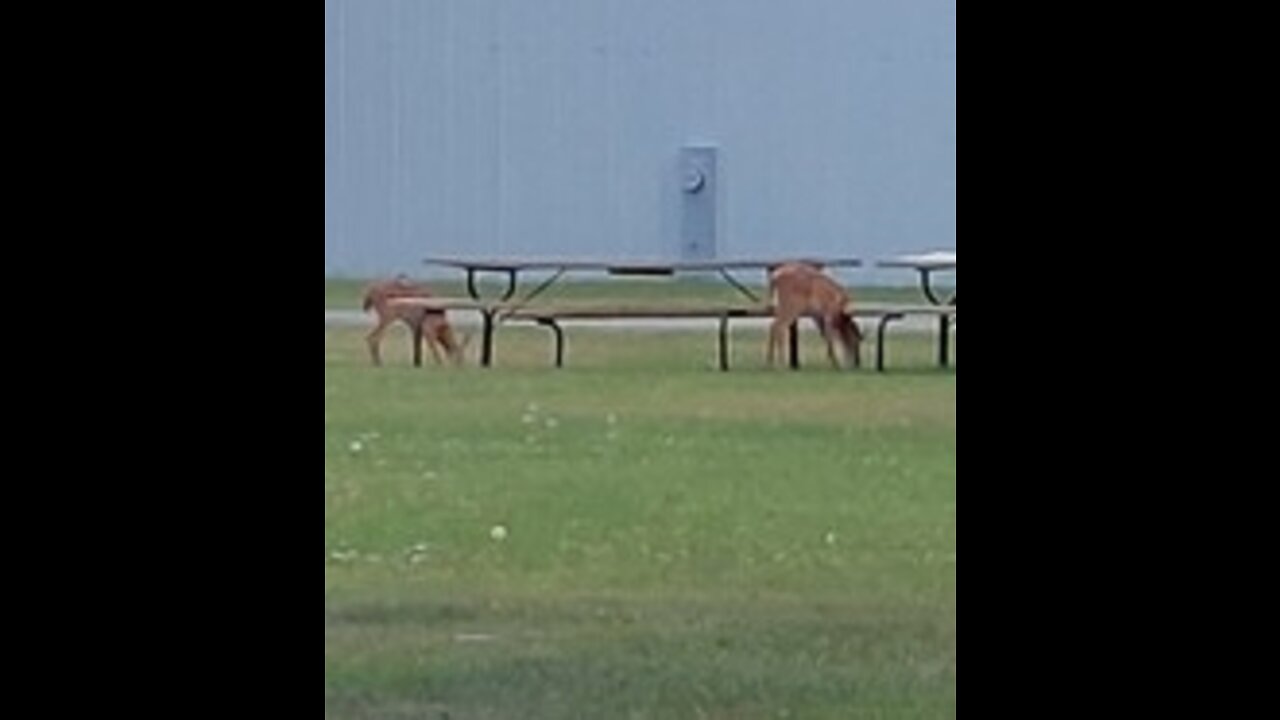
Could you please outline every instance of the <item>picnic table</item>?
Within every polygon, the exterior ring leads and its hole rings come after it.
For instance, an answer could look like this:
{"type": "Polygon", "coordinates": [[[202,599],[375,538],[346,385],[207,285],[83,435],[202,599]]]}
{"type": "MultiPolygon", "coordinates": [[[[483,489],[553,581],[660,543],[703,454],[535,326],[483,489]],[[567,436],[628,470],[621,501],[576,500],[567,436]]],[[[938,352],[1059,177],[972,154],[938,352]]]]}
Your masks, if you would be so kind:
{"type": "MultiPolygon", "coordinates": [[[[854,257],[797,256],[686,261],[648,260],[610,260],[575,258],[506,258],[453,256],[424,258],[427,264],[456,268],[466,273],[467,298],[409,298],[392,301],[441,310],[462,309],[480,312],[482,323],[480,364],[485,367],[492,365],[495,328],[506,320],[534,322],[553,332],[555,366],[563,365],[566,345],[561,321],[704,318],[719,321],[718,354],[720,369],[729,369],[729,323],[738,318],[772,318],[772,307],[737,276],[742,272],[756,270],[769,271],[785,263],[805,263],[821,268],[862,266],[862,261],[854,257]],[[602,272],[610,276],[665,277],[688,273],[717,274],[747,299],[745,303],[612,300],[587,303],[530,303],[570,272],[602,272]],[[484,298],[477,280],[488,273],[505,277],[505,286],[496,297],[484,298]],[[539,274],[548,275],[527,292],[517,297],[520,280],[539,274]]],[[[885,334],[889,324],[910,315],[939,317],[945,329],[954,316],[954,294],[949,306],[939,301],[929,282],[930,273],[955,267],[955,257],[953,252],[949,257],[940,255],[895,257],[881,262],[886,267],[906,266],[921,270],[928,305],[860,305],[849,308],[856,317],[878,320],[876,368],[883,371],[885,334]]],[[[794,323],[789,332],[789,363],[792,368],[799,368],[798,332],[794,323]]],[[[417,344],[420,330],[414,333],[417,344]]]]}
{"type": "MultiPolygon", "coordinates": [[[[956,273],[956,252],[952,250],[903,255],[883,259],[877,262],[878,267],[912,269],[918,272],[922,293],[932,305],[956,308],[956,294],[954,288],[948,297],[942,298],[933,284],[934,274],[942,272],[956,273]]],[[[939,366],[946,367],[949,363],[949,354],[950,332],[954,326],[955,318],[954,314],[939,313],[939,366]]]]}
{"type": "Polygon", "coordinates": [[[499,299],[507,302],[515,295],[520,273],[539,272],[551,272],[550,276],[520,299],[521,305],[528,302],[549,288],[568,272],[603,272],[612,276],[671,276],[681,273],[716,273],[754,303],[761,299],[735,276],[734,272],[748,270],[769,270],[784,263],[795,262],[810,264],[820,268],[831,267],[857,267],[862,265],[861,259],[850,257],[827,258],[802,256],[768,259],[701,260],[697,261],[566,259],[531,258],[515,259],[460,257],[430,257],[423,259],[426,264],[458,268],[466,273],[468,294],[474,299],[482,298],[475,281],[481,273],[506,275],[507,285],[499,299]]]}
{"type": "MultiPolygon", "coordinates": [[[[861,266],[862,261],[855,257],[827,257],[801,256],[684,261],[680,260],[564,258],[503,258],[452,256],[441,257],[424,257],[425,264],[456,268],[465,272],[467,292],[473,300],[480,301],[482,297],[476,280],[483,274],[495,274],[506,277],[506,286],[499,296],[500,303],[510,303],[515,296],[521,274],[550,273],[537,286],[500,310],[503,318],[530,319],[552,329],[557,341],[556,364],[563,363],[563,334],[558,325],[560,319],[590,319],[679,318],[702,317],[718,319],[721,323],[720,365],[727,370],[727,323],[729,318],[764,315],[756,309],[739,306],[691,307],[660,306],[615,308],[599,306],[587,310],[571,308],[558,311],[545,309],[536,313],[525,310],[529,303],[571,272],[599,272],[618,277],[665,277],[691,273],[715,273],[754,304],[759,305],[764,301],[734,273],[753,270],[769,271],[784,263],[806,263],[820,268],[861,266]]],[[[485,331],[482,337],[481,364],[487,366],[492,360],[492,318],[485,314],[485,331]]],[[[799,367],[798,333],[793,325],[789,334],[789,360],[792,367],[799,367]]]]}

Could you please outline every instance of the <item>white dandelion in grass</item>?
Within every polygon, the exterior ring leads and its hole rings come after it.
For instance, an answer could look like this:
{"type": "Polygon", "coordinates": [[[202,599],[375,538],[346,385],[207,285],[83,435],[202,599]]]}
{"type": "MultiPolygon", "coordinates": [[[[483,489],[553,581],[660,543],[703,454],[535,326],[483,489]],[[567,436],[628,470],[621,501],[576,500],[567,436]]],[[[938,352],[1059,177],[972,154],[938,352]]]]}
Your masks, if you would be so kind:
{"type": "Polygon", "coordinates": [[[359,552],[352,549],[341,549],[330,552],[329,559],[335,562],[350,562],[356,560],[359,556],[359,552]]]}
{"type": "Polygon", "coordinates": [[[430,547],[426,542],[420,542],[411,547],[406,555],[409,563],[414,565],[423,563],[427,561],[430,547]]]}
{"type": "Polygon", "coordinates": [[[508,536],[508,529],[503,525],[499,524],[492,527],[489,532],[489,535],[492,540],[496,542],[502,542],[506,540],[508,536]]]}

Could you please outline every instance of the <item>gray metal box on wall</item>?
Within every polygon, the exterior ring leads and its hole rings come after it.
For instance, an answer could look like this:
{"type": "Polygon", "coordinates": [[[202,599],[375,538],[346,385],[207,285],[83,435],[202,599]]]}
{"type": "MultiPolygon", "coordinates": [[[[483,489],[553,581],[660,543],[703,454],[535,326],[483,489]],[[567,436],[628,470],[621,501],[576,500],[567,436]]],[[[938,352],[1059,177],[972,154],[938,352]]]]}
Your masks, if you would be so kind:
{"type": "Polygon", "coordinates": [[[717,147],[700,145],[681,147],[679,162],[679,177],[681,193],[681,258],[693,260],[716,258],[718,243],[717,201],[719,194],[719,184],[717,174],[717,147]]]}

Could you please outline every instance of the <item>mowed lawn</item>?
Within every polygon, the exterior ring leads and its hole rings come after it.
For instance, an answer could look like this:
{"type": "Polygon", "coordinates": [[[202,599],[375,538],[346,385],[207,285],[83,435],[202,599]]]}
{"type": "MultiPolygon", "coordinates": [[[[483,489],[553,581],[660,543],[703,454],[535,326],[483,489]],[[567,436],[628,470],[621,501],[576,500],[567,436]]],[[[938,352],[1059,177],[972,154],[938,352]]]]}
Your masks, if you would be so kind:
{"type": "Polygon", "coordinates": [[[826,369],[811,331],[805,333],[806,368],[800,372],[762,369],[763,334],[747,328],[734,332],[734,373],[715,372],[715,331],[649,332],[569,329],[569,368],[548,369],[549,337],[537,328],[503,327],[498,334],[496,368],[465,368],[409,367],[405,333],[388,336],[384,369],[369,368],[359,328],[325,330],[325,718],[583,719],[955,718],[956,708],[956,373],[933,368],[930,337],[899,336],[890,345],[891,374],[826,369]]]}

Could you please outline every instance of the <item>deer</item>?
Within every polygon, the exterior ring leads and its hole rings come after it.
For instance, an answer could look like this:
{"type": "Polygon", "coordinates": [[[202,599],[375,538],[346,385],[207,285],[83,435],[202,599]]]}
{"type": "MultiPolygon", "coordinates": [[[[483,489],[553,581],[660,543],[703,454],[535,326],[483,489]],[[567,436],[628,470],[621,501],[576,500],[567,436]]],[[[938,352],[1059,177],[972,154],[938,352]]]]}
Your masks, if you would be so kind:
{"type": "Polygon", "coordinates": [[[863,335],[847,309],[851,299],[845,289],[815,266],[803,263],[783,263],[769,271],[769,286],[774,318],[770,327],[766,355],[768,366],[773,367],[775,360],[775,351],[780,351],[791,327],[802,316],[812,317],[826,344],[828,356],[834,368],[841,368],[833,344],[833,336],[841,347],[846,361],[857,367],[861,366],[860,347],[863,335]]]}
{"type": "Polygon", "coordinates": [[[397,320],[405,322],[428,346],[437,364],[442,364],[441,349],[456,365],[461,363],[463,350],[469,337],[465,337],[459,342],[446,318],[445,311],[407,303],[398,303],[394,300],[405,298],[429,298],[434,296],[426,286],[414,282],[402,274],[392,279],[377,281],[367,286],[363,300],[364,312],[374,311],[376,315],[376,324],[366,337],[372,362],[376,366],[381,366],[380,344],[386,329],[397,320]]]}

